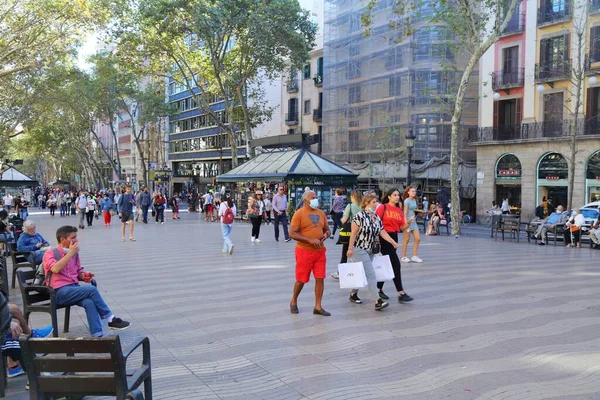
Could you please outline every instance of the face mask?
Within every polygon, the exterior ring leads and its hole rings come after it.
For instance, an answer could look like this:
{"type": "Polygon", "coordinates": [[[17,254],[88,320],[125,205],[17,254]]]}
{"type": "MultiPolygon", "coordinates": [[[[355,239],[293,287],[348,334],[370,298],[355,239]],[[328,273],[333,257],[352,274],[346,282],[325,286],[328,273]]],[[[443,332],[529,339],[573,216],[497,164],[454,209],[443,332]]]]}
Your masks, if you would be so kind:
{"type": "Polygon", "coordinates": [[[376,211],[372,208],[368,208],[368,212],[369,211],[373,213],[376,211]]]}
{"type": "Polygon", "coordinates": [[[67,253],[69,252],[69,248],[63,248],[64,252],[67,253]]]}
{"type": "Polygon", "coordinates": [[[319,205],[319,203],[318,199],[315,198],[310,200],[309,205],[312,209],[317,209],[319,205]]]}
{"type": "Polygon", "coordinates": [[[577,215],[577,212],[573,210],[571,214],[573,216],[577,215]]]}

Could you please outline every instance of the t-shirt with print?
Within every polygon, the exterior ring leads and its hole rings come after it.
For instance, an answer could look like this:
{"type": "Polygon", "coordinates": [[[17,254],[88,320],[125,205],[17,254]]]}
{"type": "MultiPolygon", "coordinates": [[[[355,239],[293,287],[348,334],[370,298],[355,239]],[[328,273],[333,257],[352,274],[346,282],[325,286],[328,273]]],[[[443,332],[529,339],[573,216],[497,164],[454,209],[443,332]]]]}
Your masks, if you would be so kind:
{"type": "Polygon", "coordinates": [[[369,251],[371,250],[383,227],[381,220],[376,214],[366,211],[362,211],[353,218],[352,222],[359,226],[359,230],[355,240],[354,246],[369,251]]]}
{"type": "Polygon", "coordinates": [[[379,205],[376,210],[376,214],[379,216],[383,223],[383,226],[386,232],[395,233],[400,232],[403,225],[405,225],[405,219],[404,214],[401,208],[392,205],[388,203],[379,205]]]}
{"type": "MultiPolygon", "coordinates": [[[[295,212],[291,222],[291,227],[297,228],[298,232],[304,237],[312,239],[322,239],[323,235],[328,229],[327,217],[323,211],[319,209],[314,209],[305,206],[295,212]]],[[[319,251],[322,250],[308,243],[298,241],[296,246],[303,249],[311,251],[319,251]]]]}

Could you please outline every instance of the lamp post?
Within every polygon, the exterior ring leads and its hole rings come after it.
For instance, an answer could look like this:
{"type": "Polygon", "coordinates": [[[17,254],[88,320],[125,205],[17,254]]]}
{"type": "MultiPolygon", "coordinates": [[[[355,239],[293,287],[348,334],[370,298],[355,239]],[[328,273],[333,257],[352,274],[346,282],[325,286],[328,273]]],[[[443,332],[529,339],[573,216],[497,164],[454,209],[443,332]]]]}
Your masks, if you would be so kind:
{"type": "Polygon", "coordinates": [[[405,137],[406,141],[406,146],[408,150],[408,160],[407,181],[407,186],[409,186],[411,182],[411,170],[412,156],[412,152],[414,145],[415,140],[416,138],[413,132],[413,128],[409,128],[408,133],[405,137]]]}

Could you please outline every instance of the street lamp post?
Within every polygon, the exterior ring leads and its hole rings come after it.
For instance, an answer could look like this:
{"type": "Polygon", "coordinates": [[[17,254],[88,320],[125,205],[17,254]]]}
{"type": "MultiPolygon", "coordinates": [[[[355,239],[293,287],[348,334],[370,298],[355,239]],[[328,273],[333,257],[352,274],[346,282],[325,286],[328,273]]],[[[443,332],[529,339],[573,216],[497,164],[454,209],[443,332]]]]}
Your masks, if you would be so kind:
{"type": "Polygon", "coordinates": [[[406,142],[406,146],[408,150],[408,159],[407,180],[407,186],[409,186],[411,182],[411,170],[412,156],[412,152],[414,145],[415,140],[416,138],[414,134],[413,133],[413,129],[409,127],[408,132],[409,133],[405,136],[406,142]]]}

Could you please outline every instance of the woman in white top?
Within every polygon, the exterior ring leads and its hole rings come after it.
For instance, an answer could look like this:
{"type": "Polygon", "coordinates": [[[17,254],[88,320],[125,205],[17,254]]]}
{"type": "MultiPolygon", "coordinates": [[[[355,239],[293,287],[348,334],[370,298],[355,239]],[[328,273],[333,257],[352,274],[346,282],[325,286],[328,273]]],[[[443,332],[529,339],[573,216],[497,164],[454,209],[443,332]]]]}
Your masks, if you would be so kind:
{"type": "Polygon", "coordinates": [[[566,247],[580,247],[581,226],[585,223],[585,219],[583,215],[579,213],[579,209],[574,208],[570,217],[565,225],[564,231],[564,235],[565,243],[566,247]]]}
{"type": "Polygon", "coordinates": [[[501,210],[502,214],[510,214],[510,209],[509,200],[508,198],[504,198],[501,206],[501,210]]]}
{"type": "Polygon", "coordinates": [[[235,205],[228,195],[224,195],[221,201],[218,211],[218,216],[220,217],[222,232],[224,243],[222,252],[232,254],[233,252],[234,246],[230,238],[233,222],[237,213],[235,205]]]}

